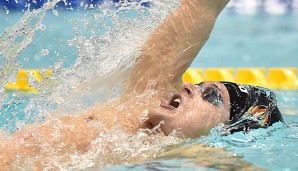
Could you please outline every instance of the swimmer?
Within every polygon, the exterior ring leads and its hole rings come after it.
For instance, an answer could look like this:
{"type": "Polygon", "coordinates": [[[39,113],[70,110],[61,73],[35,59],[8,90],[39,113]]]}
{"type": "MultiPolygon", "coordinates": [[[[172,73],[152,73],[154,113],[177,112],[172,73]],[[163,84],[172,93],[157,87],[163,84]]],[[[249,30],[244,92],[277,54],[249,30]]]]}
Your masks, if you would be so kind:
{"type": "Polygon", "coordinates": [[[57,149],[57,155],[67,154],[76,151],[83,153],[89,150],[92,142],[102,130],[98,123],[103,123],[108,130],[116,125],[120,126],[128,132],[135,133],[141,129],[150,129],[159,127],[161,133],[166,136],[175,130],[190,138],[196,138],[209,133],[210,129],[221,123],[225,124],[222,134],[227,134],[242,130],[246,131],[260,127],[267,127],[278,121],[283,121],[276,104],[274,93],[262,88],[226,82],[205,82],[198,84],[182,83],[181,77],[208,39],[216,19],[229,0],[181,0],[180,6],[169,15],[153,32],[140,51],[140,55],[137,60],[125,91],[120,97],[104,105],[92,107],[83,111],[79,114],[53,119],[41,124],[28,125],[7,138],[1,140],[0,149],[0,167],[9,167],[15,160],[40,155],[41,146],[46,144],[53,149],[57,149]],[[177,89],[181,90],[177,94],[177,89]],[[59,137],[52,136],[59,135],[59,137]]]}

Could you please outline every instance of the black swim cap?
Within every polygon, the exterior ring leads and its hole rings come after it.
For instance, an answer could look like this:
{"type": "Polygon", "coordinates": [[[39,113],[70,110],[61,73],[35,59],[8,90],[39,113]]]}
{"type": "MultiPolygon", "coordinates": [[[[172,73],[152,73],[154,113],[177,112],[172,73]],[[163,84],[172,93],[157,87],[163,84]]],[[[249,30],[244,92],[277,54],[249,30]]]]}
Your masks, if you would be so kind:
{"type": "Polygon", "coordinates": [[[238,84],[230,82],[220,82],[224,84],[228,91],[230,98],[230,122],[224,129],[224,133],[232,133],[238,131],[248,131],[252,129],[261,128],[265,128],[272,125],[274,123],[279,121],[284,122],[281,114],[277,106],[276,96],[274,92],[268,89],[256,86],[245,85],[243,84],[238,84]]]}

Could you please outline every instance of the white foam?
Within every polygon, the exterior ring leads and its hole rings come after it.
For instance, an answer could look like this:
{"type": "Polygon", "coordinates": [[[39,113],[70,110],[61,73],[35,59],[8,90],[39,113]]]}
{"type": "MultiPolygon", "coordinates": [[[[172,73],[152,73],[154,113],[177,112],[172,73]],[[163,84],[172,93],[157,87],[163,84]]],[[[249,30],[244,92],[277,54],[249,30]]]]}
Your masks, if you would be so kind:
{"type": "MultiPolygon", "coordinates": [[[[81,4],[80,6],[88,10],[79,9],[78,15],[69,20],[65,20],[65,23],[71,23],[75,26],[71,30],[74,36],[67,40],[57,37],[61,42],[67,42],[67,47],[77,49],[75,56],[61,56],[65,53],[56,49],[52,50],[45,48],[37,49],[40,56],[47,57],[54,54],[62,58],[49,68],[53,70],[53,75],[46,81],[55,82],[55,86],[39,85],[42,90],[39,95],[31,98],[29,103],[23,111],[29,119],[42,122],[50,118],[58,117],[52,112],[59,108],[58,115],[69,114],[93,104],[98,101],[103,102],[119,96],[139,53],[138,51],[155,27],[165,18],[168,13],[179,5],[179,0],[155,0],[153,8],[145,8],[139,4],[146,1],[134,2],[125,1],[116,9],[108,8],[105,3],[103,6],[88,8],[81,4]],[[63,67],[66,58],[76,58],[74,63],[67,68],[63,67]]],[[[48,162],[48,168],[58,168],[62,170],[75,169],[81,169],[93,166],[105,166],[109,164],[123,163],[132,161],[149,159],[166,150],[166,146],[178,144],[182,141],[173,135],[166,137],[157,134],[149,136],[142,131],[133,136],[117,126],[112,129],[102,132],[93,142],[92,149],[85,153],[76,152],[72,154],[67,154],[69,158],[67,162],[62,160],[63,156],[56,156],[55,150],[45,143],[41,146],[42,152],[39,158],[48,162]],[[109,142],[109,144],[102,143],[109,142]]],[[[45,17],[64,17],[65,12],[60,11],[54,7],[61,0],[49,1],[42,8],[25,12],[23,17],[12,27],[7,29],[0,37],[0,53],[3,57],[4,61],[1,67],[2,75],[1,92],[3,92],[6,81],[14,81],[16,71],[22,67],[17,61],[19,54],[29,47],[36,35],[41,36],[52,27],[51,23],[44,23],[45,17]]],[[[30,170],[36,158],[28,158],[14,162],[17,168],[21,165],[30,170]]],[[[16,119],[17,127],[21,129],[26,123],[26,119],[22,121],[16,119]]],[[[29,63],[31,59],[25,58],[29,63]]],[[[37,139],[39,135],[34,135],[37,139]]]]}

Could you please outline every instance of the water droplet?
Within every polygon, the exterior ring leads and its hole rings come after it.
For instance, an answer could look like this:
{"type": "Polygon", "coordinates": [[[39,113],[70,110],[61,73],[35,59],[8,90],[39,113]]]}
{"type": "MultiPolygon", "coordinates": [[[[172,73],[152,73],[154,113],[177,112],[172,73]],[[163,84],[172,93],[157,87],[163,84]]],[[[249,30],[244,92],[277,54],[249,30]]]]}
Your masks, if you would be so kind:
{"type": "Polygon", "coordinates": [[[47,49],[41,49],[40,54],[44,56],[49,54],[49,50],[47,49]]]}
{"type": "Polygon", "coordinates": [[[53,14],[56,16],[60,15],[59,14],[57,10],[52,10],[53,14]]]}
{"type": "Polygon", "coordinates": [[[80,5],[80,7],[83,7],[84,6],[84,2],[81,2],[80,5]]]}
{"type": "Polygon", "coordinates": [[[40,24],[39,27],[39,29],[44,31],[45,29],[46,31],[46,26],[44,24],[40,24]]]}

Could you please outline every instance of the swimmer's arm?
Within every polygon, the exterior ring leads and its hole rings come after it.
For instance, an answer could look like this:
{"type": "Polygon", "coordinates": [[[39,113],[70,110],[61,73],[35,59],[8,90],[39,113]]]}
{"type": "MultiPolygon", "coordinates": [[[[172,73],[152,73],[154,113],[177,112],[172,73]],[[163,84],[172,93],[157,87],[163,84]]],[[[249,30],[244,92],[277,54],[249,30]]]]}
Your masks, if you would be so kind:
{"type": "Polygon", "coordinates": [[[212,147],[202,144],[194,144],[187,147],[183,147],[171,150],[158,157],[163,158],[161,159],[174,158],[191,159],[194,164],[196,164],[201,167],[204,167],[217,170],[229,171],[230,170],[238,170],[253,171],[257,170],[260,171],[265,170],[252,164],[245,161],[242,156],[238,156],[231,152],[226,150],[223,148],[216,148],[212,147]]]}
{"type": "Polygon", "coordinates": [[[230,0],[181,0],[181,5],[166,18],[155,30],[142,48],[140,56],[137,61],[135,68],[128,87],[130,87],[129,91],[140,93],[147,88],[151,80],[156,80],[153,84],[155,89],[159,89],[164,88],[167,84],[174,85],[181,83],[181,77],[185,70],[188,68],[195,57],[209,37],[209,36],[217,17],[229,1],[230,0]]]}
{"type": "Polygon", "coordinates": [[[83,118],[65,117],[61,119],[56,120],[42,124],[30,125],[26,126],[25,128],[6,138],[1,138],[0,149],[0,169],[6,170],[6,169],[10,168],[15,161],[21,162],[27,158],[33,158],[37,155],[39,160],[36,160],[34,168],[42,165],[42,159],[47,159],[47,157],[51,157],[49,153],[59,156],[65,156],[66,161],[68,156],[64,154],[70,154],[73,152],[78,152],[82,153],[89,149],[92,140],[96,137],[99,131],[99,127],[93,126],[89,123],[88,118],[83,118]]]}

